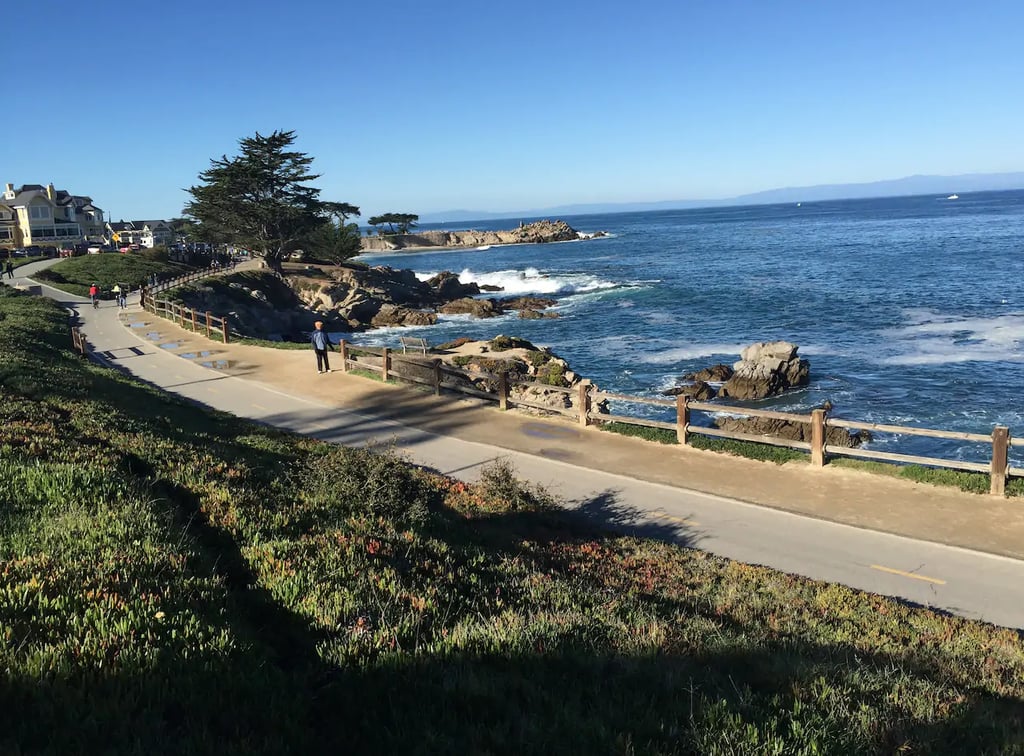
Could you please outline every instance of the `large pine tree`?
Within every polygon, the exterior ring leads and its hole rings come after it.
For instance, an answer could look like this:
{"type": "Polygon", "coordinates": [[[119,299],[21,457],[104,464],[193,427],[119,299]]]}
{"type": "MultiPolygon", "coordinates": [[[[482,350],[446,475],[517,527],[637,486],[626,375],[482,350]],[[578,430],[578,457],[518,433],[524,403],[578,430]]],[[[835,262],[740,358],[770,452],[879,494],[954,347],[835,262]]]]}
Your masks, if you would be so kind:
{"type": "Polygon", "coordinates": [[[185,215],[195,222],[195,233],[198,238],[214,243],[229,243],[247,248],[264,257],[270,267],[280,272],[282,260],[327,222],[327,206],[319,199],[320,189],[306,184],[320,177],[308,171],[313,159],[304,153],[288,150],[295,140],[295,131],[276,131],[266,137],[260,134],[241,139],[238,157],[212,159],[210,168],[199,174],[200,184],[188,189],[192,199],[184,209],[185,215]]]}

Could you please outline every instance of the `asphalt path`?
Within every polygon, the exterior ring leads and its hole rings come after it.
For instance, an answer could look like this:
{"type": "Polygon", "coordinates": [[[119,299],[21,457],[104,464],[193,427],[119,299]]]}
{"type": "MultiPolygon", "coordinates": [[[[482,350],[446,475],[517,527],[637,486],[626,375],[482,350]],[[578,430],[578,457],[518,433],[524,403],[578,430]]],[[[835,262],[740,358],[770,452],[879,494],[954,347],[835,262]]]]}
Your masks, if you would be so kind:
{"type": "MultiPolygon", "coordinates": [[[[741,561],[895,597],[918,604],[1014,628],[1024,628],[1024,561],[843,525],[708,494],[580,467],[552,459],[427,432],[368,414],[318,403],[244,378],[226,375],[175,355],[146,340],[119,322],[117,306],[106,301],[95,311],[86,300],[43,285],[43,292],[79,314],[83,331],[98,358],[145,381],[209,407],[338,444],[392,443],[415,463],[466,481],[475,480],[482,466],[502,457],[513,464],[519,476],[543,486],[562,500],[565,506],[627,532],[669,540],[741,561]]],[[[35,284],[27,277],[54,260],[20,267],[9,284],[35,284]]],[[[548,448],[557,446],[557,438],[545,441],[548,448]]],[[[129,306],[137,305],[138,295],[129,298],[129,306]]]]}

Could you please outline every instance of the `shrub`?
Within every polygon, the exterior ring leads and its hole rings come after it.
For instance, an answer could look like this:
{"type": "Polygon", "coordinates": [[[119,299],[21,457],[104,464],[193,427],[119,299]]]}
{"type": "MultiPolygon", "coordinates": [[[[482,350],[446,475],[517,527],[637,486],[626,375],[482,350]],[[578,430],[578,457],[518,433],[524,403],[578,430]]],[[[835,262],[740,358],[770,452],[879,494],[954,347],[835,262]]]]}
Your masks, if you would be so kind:
{"type": "Polygon", "coordinates": [[[346,515],[367,515],[384,518],[396,526],[421,523],[426,520],[436,497],[435,490],[391,449],[357,448],[331,448],[323,455],[310,457],[304,466],[294,472],[295,484],[310,503],[323,510],[332,509],[346,515]]]}
{"type": "Polygon", "coordinates": [[[481,469],[479,486],[482,494],[493,505],[497,505],[513,512],[524,511],[538,511],[553,508],[554,500],[543,487],[522,482],[516,476],[514,466],[505,458],[499,458],[481,469]]]}

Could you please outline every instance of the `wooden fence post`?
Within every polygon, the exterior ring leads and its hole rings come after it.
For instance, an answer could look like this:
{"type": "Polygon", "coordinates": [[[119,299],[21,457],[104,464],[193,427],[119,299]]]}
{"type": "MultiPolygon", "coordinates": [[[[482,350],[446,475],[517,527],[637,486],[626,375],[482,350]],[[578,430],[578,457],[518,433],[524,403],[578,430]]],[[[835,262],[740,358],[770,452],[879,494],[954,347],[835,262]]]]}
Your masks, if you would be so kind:
{"type": "Polygon", "coordinates": [[[339,349],[341,358],[342,370],[343,374],[348,372],[348,360],[347,343],[345,339],[341,339],[339,342],[339,349]]]}
{"type": "Polygon", "coordinates": [[[498,376],[498,392],[499,410],[506,411],[508,407],[508,398],[509,392],[508,375],[507,371],[501,371],[498,376]]]}
{"type": "Polygon", "coordinates": [[[810,446],[811,464],[815,467],[824,467],[825,425],[825,410],[820,408],[811,411],[811,441],[810,446]]]}
{"type": "Polygon", "coordinates": [[[441,369],[442,361],[440,358],[433,358],[433,369],[434,391],[436,396],[441,396],[441,389],[442,373],[441,369]]]}
{"type": "Polygon", "coordinates": [[[225,344],[229,343],[228,325],[225,318],[221,318],[221,327],[223,343],[225,344]]]}
{"type": "Polygon", "coordinates": [[[382,365],[381,369],[382,373],[382,381],[386,383],[389,379],[390,361],[390,350],[387,346],[382,349],[382,365]]]}
{"type": "Polygon", "coordinates": [[[198,328],[197,323],[196,310],[195,312],[194,308],[190,310],[191,316],[192,331],[197,333],[198,328]]]}
{"type": "Polygon", "coordinates": [[[212,320],[212,314],[210,311],[206,311],[205,315],[206,321],[206,332],[207,338],[211,338],[212,320]]]}
{"type": "Polygon", "coordinates": [[[591,408],[590,383],[588,379],[585,379],[580,382],[579,387],[578,403],[579,409],[579,422],[582,427],[587,427],[589,424],[589,415],[591,408]]]}
{"type": "Polygon", "coordinates": [[[1004,496],[1008,465],[1009,429],[1004,426],[996,426],[992,433],[992,445],[993,449],[990,473],[991,478],[990,485],[990,495],[1004,496]]]}
{"type": "Polygon", "coordinates": [[[690,419],[689,396],[679,393],[676,397],[676,430],[678,443],[685,446],[687,443],[687,430],[690,419]]]}

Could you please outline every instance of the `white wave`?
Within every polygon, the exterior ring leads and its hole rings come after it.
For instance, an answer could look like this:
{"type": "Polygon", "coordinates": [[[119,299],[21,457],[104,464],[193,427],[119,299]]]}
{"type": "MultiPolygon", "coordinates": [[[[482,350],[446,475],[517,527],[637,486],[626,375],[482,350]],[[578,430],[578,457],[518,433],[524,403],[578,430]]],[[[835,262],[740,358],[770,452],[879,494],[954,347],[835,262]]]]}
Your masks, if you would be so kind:
{"type": "MultiPolygon", "coordinates": [[[[503,270],[488,272],[477,272],[466,268],[458,274],[460,282],[501,287],[504,294],[569,294],[587,292],[615,288],[617,284],[584,273],[570,273],[553,275],[544,273],[532,266],[521,270],[503,270]]],[[[418,278],[425,280],[435,274],[416,273],[418,278]]]]}
{"type": "Polygon", "coordinates": [[[969,362],[1024,362],[1024,314],[1018,313],[989,317],[963,317],[944,315],[924,310],[905,311],[909,323],[905,327],[886,330],[881,333],[893,340],[891,347],[895,353],[879,359],[882,364],[899,365],[933,365],[969,362]]]}
{"type": "Polygon", "coordinates": [[[748,344],[732,344],[710,343],[708,344],[696,344],[668,349],[653,354],[643,355],[638,358],[638,362],[650,364],[666,364],[707,357],[726,357],[725,362],[731,363],[739,360],[739,355],[748,344]]]}

